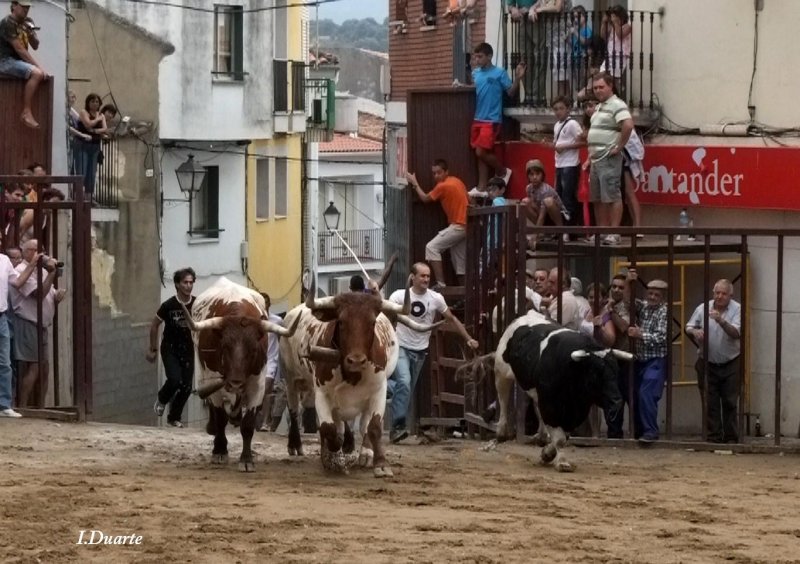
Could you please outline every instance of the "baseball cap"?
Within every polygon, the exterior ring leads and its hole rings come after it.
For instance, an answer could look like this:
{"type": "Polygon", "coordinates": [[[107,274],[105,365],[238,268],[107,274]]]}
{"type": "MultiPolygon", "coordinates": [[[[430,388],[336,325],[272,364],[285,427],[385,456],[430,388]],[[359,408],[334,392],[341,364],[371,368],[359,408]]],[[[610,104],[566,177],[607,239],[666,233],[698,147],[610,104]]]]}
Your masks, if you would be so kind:
{"type": "Polygon", "coordinates": [[[531,159],[533,160],[529,160],[526,164],[526,172],[528,172],[532,169],[537,169],[543,172],[544,172],[544,167],[542,163],[539,159],[531,159]]]}
{"type": "Polygon", "coordinates": [[[12,4],[17,4],[23,7],[31,7],[32,5],[32,1],[30,0],[12,0],[12,4]]]}

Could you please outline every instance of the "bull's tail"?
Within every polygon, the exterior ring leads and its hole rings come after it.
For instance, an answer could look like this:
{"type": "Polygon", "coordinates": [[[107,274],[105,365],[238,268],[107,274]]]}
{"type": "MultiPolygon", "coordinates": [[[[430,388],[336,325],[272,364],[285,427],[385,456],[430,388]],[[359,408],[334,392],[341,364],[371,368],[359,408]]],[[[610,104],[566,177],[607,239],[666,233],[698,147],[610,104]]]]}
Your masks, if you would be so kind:
{"type": "Polygon", "coordinates": [[[495,353],[491,353],[479,356],[467,361],[457,369],[454,376],[456,381],[462,380],[466,383],[480,385],[487,376],[491,377],[494,373],[495,353]]]}
{"type": "Polygon", "coordinates": [[[465,398],[470,398],[470,404],[475,405],[477,398],[477,391],[487,377],[491,379],[494,372],[495,358],[495,353],[490,353],[485,355],[479,356],[467,361],[457,369],[454,376],[456,381],[464,380],[464,392],[465,398]]]}

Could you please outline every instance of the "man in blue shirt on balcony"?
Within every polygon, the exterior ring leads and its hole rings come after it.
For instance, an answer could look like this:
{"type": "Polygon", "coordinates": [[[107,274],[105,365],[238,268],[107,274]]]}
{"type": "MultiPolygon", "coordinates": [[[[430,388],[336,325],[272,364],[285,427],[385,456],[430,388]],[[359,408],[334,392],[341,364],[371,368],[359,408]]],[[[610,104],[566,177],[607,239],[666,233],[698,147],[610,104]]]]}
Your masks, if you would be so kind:
{"type": "Polygon", "coordinates": [[[476,93],[476,109],[471,131],[470,144],[475,150],[479,166],[478,190],[485,193],[489,177],[489,171],[493,170],[497,176],[502,177],[507,186],[512,171],[503,166],[494,153],[494,144],[497,139],[503,119],[503,92],[513,97],[519,88],[520,81],[525,73],[526,67],[523,62],[516,66],[513,82],[504,69],[492,65],[493,48],[487,43],[481,43],[473,51],[473,70],[472,75],[476,93]]]}

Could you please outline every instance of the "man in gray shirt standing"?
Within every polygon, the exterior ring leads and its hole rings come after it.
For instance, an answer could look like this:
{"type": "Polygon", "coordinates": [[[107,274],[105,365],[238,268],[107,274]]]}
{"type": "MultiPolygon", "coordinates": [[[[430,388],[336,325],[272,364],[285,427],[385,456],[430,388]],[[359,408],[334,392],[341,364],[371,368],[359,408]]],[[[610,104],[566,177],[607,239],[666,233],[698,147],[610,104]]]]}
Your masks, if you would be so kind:
{"type": "Polygon", "coordinates": [[[709,303],[709,328],[704,330],[704,304],[700,304],[695,310],[686,327],[687,333],[693,336],[699,347],[698,359],[695,365],[701,396],[704,388],[704,360],[702,356],[704,339],[708,339],[707,410],[708,440],[712,442],[738,443],[737,411],[739,391],[741,308],[740,304],[732,299],[733,284],[728,279],[721,279],[714,284],[713,299],[709,303]]]}

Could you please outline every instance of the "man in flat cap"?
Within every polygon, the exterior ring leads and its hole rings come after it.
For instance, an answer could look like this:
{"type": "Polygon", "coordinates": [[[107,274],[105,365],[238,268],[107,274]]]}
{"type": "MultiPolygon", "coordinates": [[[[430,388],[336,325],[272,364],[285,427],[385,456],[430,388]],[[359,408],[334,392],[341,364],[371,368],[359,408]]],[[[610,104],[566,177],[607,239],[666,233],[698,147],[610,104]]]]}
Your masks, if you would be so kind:
{"type": "Polygon", "coordinates": [[[36,34],[36,29],[28,17],[28,13],[32,3],[28,0],[13,0],[10,5],[11,14],[0,21],[0,74],[6,75],[25,80],[26,84],[24,89],[23,110],[20,118],[27,127],[38,128],[40,124],[34,119],[31,108],[34,95],[41,81],[45,79],[47,75],[43,68],[28,51],[29,46],[36,50],[39,45],[39,40],[36,34]]]}
{"type": "MultiPolygon", "coordinates": [[[[634,367],[634,389],[635,395],[634,412],[636,416],[634,424],[634,437],[643,442],[651,442],[659,438],[658,420],[658,403],[662,394],[667,372],[667,334],[668,310],[665,298],[668,286],[666,281],[655,279],[647,283],[646,300],[636,300],[636,323],[628,327],[628,336],[634,340],[636,360],[634,367]]],[[[627,277],[628,286],[638,278],[635,268],[630,268],[627,277]]]]}

